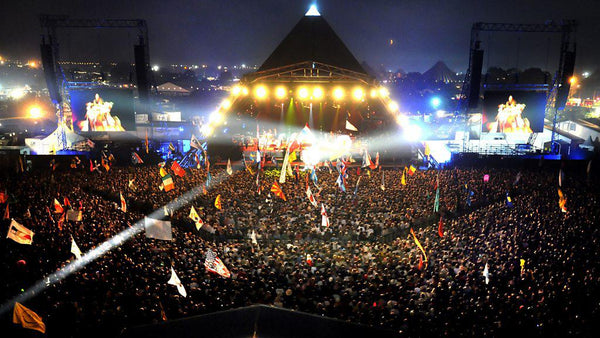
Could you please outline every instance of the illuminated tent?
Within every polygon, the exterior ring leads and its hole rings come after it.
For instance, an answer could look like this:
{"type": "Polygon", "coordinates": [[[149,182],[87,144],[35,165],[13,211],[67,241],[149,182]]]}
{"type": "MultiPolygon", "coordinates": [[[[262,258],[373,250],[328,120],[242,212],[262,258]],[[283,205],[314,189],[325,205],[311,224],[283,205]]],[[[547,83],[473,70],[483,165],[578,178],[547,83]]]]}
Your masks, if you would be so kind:
{"type": "Polygon", "coordinates": [[[268,121],[281,125],[302,127],[306,124],[316,130],[349,133],[346,127],[348,122],[359,130],[355,133],[366,134],[388,130],[395,126],[394,114],[398,109],[398,105],[390,101],[387,89],[381,87],[375,78],[368,74],[328,23],[313,7],[292,29],[256,72],[244,75],[239,84],[232,88],[230,98],[225,101],[214,115],[210,131],[227,115],[228,128],[235,129],[233,119],[243,124],[249,118],[268,121]]]}
{"type": "Polygon", "coordinates": [[[458,77],[455,72],[449,69],[447,65],[443,61],[438,61],[437,63],[424,73],[423,72],[423,77],[427,80],[433,82],[438,82],[449,83],[458,81],[458,77]]]}

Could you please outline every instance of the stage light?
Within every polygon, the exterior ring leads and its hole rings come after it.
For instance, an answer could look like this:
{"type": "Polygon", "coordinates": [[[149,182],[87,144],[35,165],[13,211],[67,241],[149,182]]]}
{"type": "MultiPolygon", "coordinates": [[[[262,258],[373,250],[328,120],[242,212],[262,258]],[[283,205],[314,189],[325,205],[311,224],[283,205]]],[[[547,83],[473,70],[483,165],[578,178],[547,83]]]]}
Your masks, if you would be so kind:
{"type": "Polygon", "coordinates": [[[387,88],[383,87],[380,87],[378,91],[379,91],[379,96],[382,96],[380,97],[385,98],[389,96],[389,92],[387,88]]]}
{"type": "Polygon", "coordinates": [[[376,98],[378,95],[378,91],[375,89],[371,89],[370,93],[370,97],[372,98],[376,98]]]}
{"type": "Polygon", "coordinates": [[[220,123],[223,119],[223,115],[218,111],[214,111],[216,112],[211,113],[209,117],[209,122],[212,124],[216,124],[220,123]]]}
{"type": "Polygon", "coordinates": [[[26,94],[24,89],[22,88],[16,88],[11,90],[9,95],[10,95],[11,98],[16,100],[22,98],[26,94]]]}
{"type": "Polygon", "coordinates": [[[307,88],[305,87],[300,87],[298,90],[298,98],[302,100],[304,100],[308,98],[309,94],[309,92],[307,88]]]}
{"type": "Polygon", "coordinates": [[[207,124],[204,124],[201,128],[200,130],[203,135],[206,136],[206,137],[211,135],[213,131],[213,128],[207,124]]]}
{"type": "Polygon", "coordinates": [[[577,82],[577,78],[574,76],[572,76],[569,80],[569,81],[571,85],[575,85],[577,82]]]}
{"type": "Polygon", "coordinates": [[[228,99],[224,99],[221,104],[220,108],[224,110],[226,110],[230,108],[232,104],[230,100],[228,99]]]}
{"type": "Polygon", "coordinates": [[[154,65],[153,67],[152,65],[152,71],[157,72],[159,70],[159,66],[158,65],[154,65]]]}
{"type": "Polygon", "coordinates": [[[42,117],[43,113],[39,106],[31,106],[28,112],[28,117],[32,119],[38,119],[42,117]]]}
{"type": "Polygon", "coordinates": [[[285,98],[287,93],[286,88],[282,86],[278,86],[275,91],[275,95],[277,99],[281,99],[285,98]]]}
{"type": "Polygon", "coordinates": [[[343,89],[340,87],[336,87],[333,91],[333,97],[335,100],[339,100],[343,99],[345,94],[343,89]]]}
{"type": "Polygon", "coordinates": [[[37,68],[38,65],[37,65],[36,61],[30,61],[27,63],[29,67],[33,68],[37,68]]]}
{"type": "Polygon", "coordinates": [[[242,87],[241,92],[243,96],[247,96],[249,93],[248,88],[244,87],[242,87]]]}
{"type": "Polygon", "coordinates": [[[437,97],[433,97],[430,101],[430,103],[432,107],[437,109],[441,103],[441,99],[437,97]]]}
{"type": "Polygon", "coordinates": [[[353,96],[354,100],[358,101],[362,101],[364,97],[364,90],[363,92],[362,88],[355,88],[353,91],[353,96]]]}
{"type": "Polygon", "coordinates": [[[236,85],[232,87],[231,92],[232,95],[237,96],[241,94],[242,92],[242,86],[238,85],[236,85]]]}
{"type": "Polygon", "coordinates": [[[324,94],[324,92],[322,88],[320,87],[315,87],[313,90],[313,98],[317,100],[319,100],[323,98],[324,94]]]}
{"type": "Polygon", "coordinates": [[[267,94],[267,90],[265,86],[261,85],[260,85],[255,88],[255,92],[254,93],[256,98],[258,99],[262,99],[266,98],[267,94]]]}
{"type": "Polygon", "coordinates": [[[393,101],[390,101],[388,104],[388,109],[392,112],[397,112],[399,110],[399,106],[397,102],[393,101]]]}
{"type": "Polygon", "coordinates": [[[422,132],[421,127],[415,124],[411,124],[413,125],[408,125],[404,130],[404,139],[410,142],[415,142],[420,141],[422,132]]]}

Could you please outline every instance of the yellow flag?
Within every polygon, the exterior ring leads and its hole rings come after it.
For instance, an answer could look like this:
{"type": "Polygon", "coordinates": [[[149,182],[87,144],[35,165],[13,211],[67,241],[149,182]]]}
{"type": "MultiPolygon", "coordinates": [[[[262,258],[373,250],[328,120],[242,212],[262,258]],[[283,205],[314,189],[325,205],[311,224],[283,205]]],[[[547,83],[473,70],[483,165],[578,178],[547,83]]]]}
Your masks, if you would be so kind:
{"type": "Polygon", "coordinates": [[[219,210],[223,209],[222,208],[221,200],[221,196],[219,193],[215,199],[215,207],[219,210]]]}
{"type": "Polygon", "coordinates": [[[290,163],[296,160],[297,158],[296,152],[295,151],[291,153],[290,152],[288,162],[290,163]]]}
{"type": "Polygon", "coordinates": [[[426,156],[429,156],[430,154],[430,148],[428,143],[426,142],[425,143],[424,155],[426,156]]]}
{"type": "Polygon", "coordinates": [[[412,235],[416,245],[420,249],[423,254],[424,258],[424,261],[427,262],[428,260],[426,253],[423,247],[418,239],[417,239],[415,234],[412,228],[411,227],[410,232],[412,235]]]}
{"type": "Polygon", "coordinates": [[[21,324],[23,328],[35,330],[45,334],[46,329],[45,325],[42,320],[40,316],[33,311],[24,306],[16,301],[14,308],[13,315],[13,324],[21,324]]]}
{"type": "Polygon", "coordinates": [[[163,177],[167,175],[167,174],[166,170],[162,167],[160,169],[160,173],[161,177],[163,177]]]}
{"type": "Polygon", "coordinates": [[[406,185],[406,166],[405,169],[403,171],[401,179],[401,183],[402,185],[406,185]]]}

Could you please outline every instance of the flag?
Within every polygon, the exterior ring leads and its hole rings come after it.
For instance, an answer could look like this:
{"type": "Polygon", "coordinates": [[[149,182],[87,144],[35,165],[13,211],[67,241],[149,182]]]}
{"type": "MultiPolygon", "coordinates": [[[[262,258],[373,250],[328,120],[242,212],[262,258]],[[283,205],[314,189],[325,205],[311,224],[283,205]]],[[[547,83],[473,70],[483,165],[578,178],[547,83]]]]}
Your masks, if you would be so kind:
{"type": "Polygon", "coordinates": [[[63,213],[64,211],[64,209],[57,199],[55,197],[54,201],[55,213],[63,213]]]}
{"type": "Polygon", "coordinates": [[[132,152],[132,163],[135,164],[140,164],[144,163],[140,156],[136,153],[138,152],[132,152]]]}
{"type": "Polygon", "coordinates": [[[80,210],[68,210],[66,213],[66,219],[69,221],[82,221],[82,211],[80,210]]]}
{"type": "Polygon", "coordinates": [[[271,188],[271,192],[272,192],[277,196],[286,201],[286,198],[282,190],[278,184],[277,182],[274,182],[271,188]]]}
{"type": "MultiPolygon", "coordinates": [[[[171,169],[177,176],[184,177],[185,175],[185,170],[180,166],[178,162],[174,161],[173,160],[173,165],[172,163],[171,169]]],[[[209,161],[207,160],[206,160],[207,162],[209,161]]]]}
{"type": "Polygon", "coordinates": [[[251,243],[257,245],[258,245],[256,234],[254,230],[252,230],[252,233],[250,235],[251,243]]]}
{"type": "Polygon", "coordinates": [[[345,129],[348,130],[357,132],[359,130],[356,127],[347,120],[346,121],[345,129]]]}
{"type": "Polygon", "coordinates": [[[385,191],[385,180],[384,176],[385,172],[382,172],[382,176],[381,183],[380,187],[382,191],[385,191]]]}
{"type": "Polygon", "coordinates": [[[440,197],[439,194],[439,186],[436,190],[436,194],[434,204],[434,212],[438,212],[439,210],[440,197]]]}
{"type": "Polygon", "coordinates": [[[106,159],[105,161],[104,156],[101,160],[101,164],[105,169],[107,173],[110,169],[110,164],[106,159]]]}
{"type": "Polygon", "coordinates": [[[171,276],[168,282],[168,284],[176,286],[178,291],[183,297],[187,297],[187,293],[183,285],[178,277],[175,272],[174,268],[172,266],[171,268],[171,276]]]}
{"type": "Polygon", "coordinates": [[[146,152],[148,155],[149,151],[149,146],[148,135],[148,131],[146,128],[145,135],[145,146],[146,152]]]}
{"type": "Polygon", "coordinates": [[[379,161],[380,156],[379,155],[379,151],[378,153],[377,151],[376,156],[375,168],[378,168],[380,164],[379,161]]]}
{"type": "Polygon", "coordinates": [[[425,143],[424,154],[427,158],[430,154],[430,148],[428,143],[426,141],[425,143]]]}
{"type": "Polygon", "coordinates": [[[296,161],[297,157],[295,150],[294,152],[291,152],[289,156],[288,163],[292,163],[292,162],[296,161]]]}
{"type": "Polygon", "coordinates": [[[193,220],[196,226],[197,230],[200,230],[201,226],[202,228],[203,223],[200,217],[193,206],[192,206],[190,211],[189,218],[193,220]]]}
{"type": "Polygon", "coordinates": [[[176,149],[175,148],[172,143],[171,144],[170,142],[168,147],[170,152],[173,153],[174,153],[176,149]]]}
{"type": "Polygon", "coordinates": [[[214,203],[215,207],[219,210],[221,210],[222,209],[221,196],[220,194],[216,196],[214,203]]]}
{"type": "Polygon", "coordinates": [[[167,317],[165,311],[161,302],[159,301],[160,314],[161,316],[162,321],[167,321],[167,317]]]}
{"type": "Polygon", "coordinates": [[[311,170],[310,177],[314,184],[317,185],[318,183],[318,178],[315,170],[314,167],[311,170]]]}
{"type": "Polygon", "coordinates": [[[60,230],[62,231],[63,230],[63,226],[65,219],[65,214],[67,213],[64,213],[60,215],[57,225],[59,229],[60,230]]]}
{"type": "Polygon", "coordinates": [[[567,212],[566,203],[567,203],[567,199],[564,195],[560,188],[558,190],[559,202],[558,202],[560,210],[565,213],[567,212]]]}
{"type": "Polygon", "coordinates": [[[526,263],[525,259],[520,259],[520,262],[521,274],[524,274],[525,270],[525,263],[526,263]]]}
{"type": "Polygon", "coordinates": [[[309,254],[307,254],[306,257],[306,261],[308,265],[312,267],[314,263],[311,255],[309,254]]]}
{"type": "Polygon", "coordinates": [[[147,238],[151,238],[163,240],[172,240],[172,230],[170,221],[166,221],[145,217],[144,220],[145,233],[147,238]]]}
{"type": "Polygon", "coordinates": [[[200,143],[197,138],[193,135],[192,134],[190,142],[190,146],[196,149],[202,150],[202,147],[200,143]]]}
{"type": "Polygon", "coordinates": [[[325,207],[324,206],[323,202],[322,205],[321,212],[322,218],[322,222],[321,226],[324,227],[329,227],[329,222],[325,207]]]}
{"type": "Polygon", "coordinates": [[[306,194],[310,202],[314,207],[318,207],[318,204],[311,191],[309,186],[307,186],[306,194]]]}
{"type": "Polygon", "coordinates": [[[514,180],[513,185],[517,185],[520,180],[521,176],[521,172],[518,172],[516,176],[515,181],[514,180]]]}
{"type": "Polygon", "coordinates": [[[408,174],[411,176],[414,175],[415,171],[416,173],[416,168],[412,165],[411,164],[408,170],[408,174]]]}
{"type": "Polygon", "coordinates": [[[232,175],[233,172],[230,159],[228,159],[227,163],[227,167],[226,171],[228,175],[232,175]]]}
{"type": "Polygon", "coordinates": [[[5,203],[8,201],[8,193],[7,195],[6,191],[2,191],[1,193],[0,191],[0,204],[5,203]]]}
{"type": "Polygon", "coordinates": [[[507,192],[506,195],[506,205],[509,207],[513,207],[513,204],[512,199],[509,194],[509,192],[507,192]]]}
{"type": "Polygon", "coordinates": [[[6,203],[6,207],[5,212],[3,218],[5,220],[11,219],[10,218],[9,203],[6,203]]]}
{"type": "Polygon", "coordinates": [[[70,251],[77,259],[81,259],[81,252],[75,241],[73,237],[71,237],[72,242],[71,243],[71,247],[70,251]]]}
{"type": "Polygon", "coordinates": [[[24,244],[31,245],[33,240],[32,239],[34,235],[33,231],[30,230],[25,227],[17,222],[13,219],[10,224],[7,236],[9,238],[20,244],[24,244]]]}
{"type": "Polygon", "coordinates": [[[438,233],[440,237],[443,237],[443,220],[441,216],[439,221],[438,228],[438,233]]]}
{"type": "Polygon", "coordinates": [[[562,181],[564,177],[564,171],[563,173],[562,169],[559,169],[558,178],[558,186],[561,187],[562,187],[562,181]]]}
{"type": "Polygon", "coordinates": [[[483,271],[483,277],[484,275],[486,285],[489,284],[489,270],[488,263],[486,263],[483,271]]]}
{"type": "Polygon", "coordinates": [[[127,212],[127,205],[125,200],[121,192],[120,193],[120,197],[121,211],[126,212],[127,212]]]}
{"type": "Polygon", "coordinates": [[[490,178],[489,174],[485,174],[483,177],[483,182],[489,182],[489,178],[490,178]]]}
{"type": "Polygon", "coordinates": [[[20,324],[24,328],[38,331],[45,334],[46,327],[42,320],[40,316],[33,311],[28,308],[17,302],[16,302],[14,306],[13,314],[13,318],[12,320],[14,324],[20,324]]]}
{"type": "Polygon", "coordinates": [[[165,192],[167,192],[173,189],[174,189],[174,184],[172,178],[170,174],[166,174],[166,175],[162,177],[162,184],[165,192]]]}
{"type": "Polygon", "coordinates": [[[401,180],[401,184],[405,186],[406,184],[406,176],[407,168],[405,167],[402,174],[401,180]]]}
{"type": "Polygon", "coordinates": [[[355,185],[354,195],[356,195],[358,190],[359,185],[361,178],[361,176],[359,176],[357,180],[356,187],[355,185]]]}
{"type": "Polygon", "coordinates": [[[230,278],[230,272],[223,263],[211,249],[207,249],[204,265],[207,270],[211,272],[216,273],[221,276],[225,278],[230,278]]]}
{"type": "Polygon", "coordinates": [[[423,255],[425,263],[428,261],[426,253],[424,249],[419,241],[416,236],[413,229],[411,227],[410,229],[410,233],[412,234],[414,241],[417,246],[421,251],[423,255]]]}
{"type": "Polygon", "coordinates": [[[164,168],[165,167],[161,167],[159,170],[160,175],[161,177],[165,177],[168,173],[164,168]]]}

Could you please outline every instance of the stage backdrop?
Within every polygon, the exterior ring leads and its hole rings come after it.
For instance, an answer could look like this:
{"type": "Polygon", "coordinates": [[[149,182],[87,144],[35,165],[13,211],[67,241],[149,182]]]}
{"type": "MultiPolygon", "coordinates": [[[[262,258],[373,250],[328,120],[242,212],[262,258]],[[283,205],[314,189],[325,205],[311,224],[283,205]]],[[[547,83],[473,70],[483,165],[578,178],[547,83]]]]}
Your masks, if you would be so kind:
{"type": "Polygon", "coordinates": [[[96,88],[92,89],[71,90],[70,94],[73,117],[73,125],[76,132],[108,132],[135,131],[135,122],[133,96],[132,90],[128,89],[108,88],[96,88]]]}
{"type": "Polygon", "coordinates": [[[546,92],[532,91],[486,91],[484,96],[483,105],[483,119],[482,132],[512,133],[517,132],[530,133],[543,131],[546,99],[546,92]]]}

